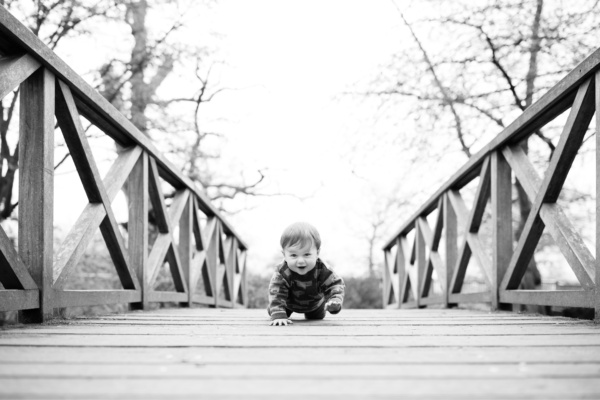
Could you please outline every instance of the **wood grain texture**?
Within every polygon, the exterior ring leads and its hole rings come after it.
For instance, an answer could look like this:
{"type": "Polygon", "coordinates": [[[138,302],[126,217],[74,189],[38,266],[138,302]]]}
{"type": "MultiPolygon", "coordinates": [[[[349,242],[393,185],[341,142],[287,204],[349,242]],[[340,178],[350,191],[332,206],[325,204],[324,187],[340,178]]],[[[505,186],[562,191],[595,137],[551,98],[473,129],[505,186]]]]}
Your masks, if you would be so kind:
{"type": "Polygon", "coordinates": [[[9,93],[14,90],[25,80],[39,68],[40,68],[41,64],[28,54],[20,55],[19,56],[5,57],[0,58],[0,99],[2,99],[9,93]]]}
{"type": "Polygon", "coordinates": [[[71,320],[44,326],[19,326],[0,330],[0,398],[166,398],[175,399],[204,398],[281,398],[280,392],[287,390],[286,398],[382,399],[403,398],[500,398],[504,399],[596,397],[600,392],[600,327],[586,321],[499,312],[495,313],[457,309],[397,310],[344,310],[335,316],[329,315],[322,321],[308,321],[293,313],[294,326],[271,328],[266,310],[233,310],[198,308],[161,310],[71,320]]]}
{"type": "MultiPolygon", "coordinates": [[[[52,302],[52,292],[53,274],[52,270],[53,236],[54,160],[54,151],[55,77],[46,68],[40,68],[21,85],[20,92],[19,159],[19,198],[18,253],[40,291],[40,306],[38,310],[24,311],[19,315],[23,321],[40,322],[52,317],[54,306],[52,302]]],[[[0,14],[6,11],[0,6],[0,14]]]]}

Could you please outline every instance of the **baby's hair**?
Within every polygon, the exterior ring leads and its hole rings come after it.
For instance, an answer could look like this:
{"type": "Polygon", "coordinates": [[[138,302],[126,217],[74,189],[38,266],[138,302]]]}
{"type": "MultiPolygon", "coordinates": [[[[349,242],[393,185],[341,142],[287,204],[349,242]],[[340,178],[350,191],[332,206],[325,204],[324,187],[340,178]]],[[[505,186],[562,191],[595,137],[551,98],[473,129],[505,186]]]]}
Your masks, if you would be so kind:
{"type": "Polygon", "coordinates": [[[304,222],[296,222],[287,227],[282,234],[280,242],[282,249],[284,249],[289,246],[294,246],[299,243],[302,248],[308,244],[313,243],[317,250],[320,250],[321,241],[320,236],[316,228],[311,224],[304,222]]]}

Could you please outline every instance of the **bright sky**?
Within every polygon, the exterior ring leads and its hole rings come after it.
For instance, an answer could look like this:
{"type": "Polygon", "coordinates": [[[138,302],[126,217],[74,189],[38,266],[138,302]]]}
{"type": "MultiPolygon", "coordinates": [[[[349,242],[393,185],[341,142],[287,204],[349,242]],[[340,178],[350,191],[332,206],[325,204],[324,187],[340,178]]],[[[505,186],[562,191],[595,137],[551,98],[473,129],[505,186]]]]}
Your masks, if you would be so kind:
{"type": "MultiPolygon", "coordinates": [[[[361,274],[367,271],[368,244],[364,236],[366,218],[373,205],[373,189],[386,186],[394,175],[389,172],[401,165],[397,154],[383,146],[370,155],[363,148],[352,152],[352,138],[370,133],[372,121],[370,113],[340,101],[341,93],[352,90],[357,82],[372,79],[379,65],[388,62],[398,42],[399,20],[392,2],[346,1],[258,1],[224,0],[215,3],[207,13],[201,15],[189,37],[205,38],[208,30],[216,34],[217,58],[227,63],[218,70],[219,86],[235,89],[220,95],[204,110],[216,120],[225,119],[219,126],[226,139],[222,147],[222,162],[227,172],[243,170],[249,181],[253,181],[259,168],[266,176],[264,192],[294,194],[281,196],[246,198],[236,204],[244,210],[228,219],[249,246],[249,268],[257,272],[266,271],[279,256],[279,238],[283,229],[294,221],[303,220],[313,223],[320,231],[323,241],[321,254],[343,275],[361,274]],[[360,168],[360,178],[352,173],[360,168]]],[[[106,29],[91,38],[95,45],[74,41],[70,47],[60,49],[59,53],[73,69],[83,75],[108,57],[114,57],[114,43],[129,33],[106,29]],[[84,56],[85,49],[93,50],[84,56]]],[[[74,171],[66,165],[56,178],[56,204],[65,204],[55,211],[55,224],[66,232],[78,216],[71,204],[86,204],[83,190],[73,185],[74,171]]],[[[176,97],[189,88],[186,81],[162,89],[176,97]]],[[[124,198],[118,198],[113,205],[118,218],[126,218],[124,198]]],[[[113,149],[111,142],[95,141],[95,149],[113,149]]],[[[98,161],[101,170],[106,171],[111,163],[98,161]]]]}
{"type": "MultiPolygon", "coordinates": [[[[335,97],[351,89],[356,82],[373,77],[378,65],[388,61],[397,39],[398,18],[391,2],[341,1],[301,1],[292,2],[270,1],[226,1],[215,7],[219,29],[224,32],[223,47],[226,59],[231,68],[224,77],[233,87],[250,88],[227,96],[233,119],[224,156],[252,169],[267,168],[269,192],[293,193],[299,196],[312,196],[303,201],[289,196],[265,197],[247,200],[251,210],[239,213],[231,219],[252,248],[250,259],[258,270],[269,264],[278,253],[279,236],[286,225],[297,220],[305,220],[313,223],[320,230],[323,240],[322,256],[331,261],[341,273],[353,274],[366,272],[367,243],[361,235],[361,208],[370,200],[363,181],[354,176],[347,140],[363,129],[356,109],[346,109],[335,97]]],[[[371,171],[380,179],[385,170],[376,164],[371,171]]]]}
{"type": "MultiPolygon", "coordinates": [[[[215,58],[226,63],[218,68],[219,86],[235,89],[221,93],[204,110],[227,139],[222,145],[220,172],[243,171],[249,182],[255,179],[257,170],[262,170],[266,177],[263,192],[268,193],[286,193],[296,195],[245,198],[238,201],[236,207],[243,210],[228,219],[249,246],[249,269],[263,273],[280,257],[279,238],[283,229],[293,221],[304,220],[312,223],[320,230],[323,241],[322,254],[342,275],[357,275],[367,271],[368,244],[366,237],[370,215],[382,194],[399,185],[407,185],[425,199],[436,190],[437,185],[427,184],[418,171],[411,171],[412,180],[403,179],[405,154],[400,154],[396,146],[376,144],[377,138],[371,105],[343,101],[342,93],[374,78],[380,65],[387,64],[398,47],[411,41],[402,28],[396,8],[391,1],[343,0],[316,1],[245,0],[222,0],[214,3],[209,12],[199,8],[200,15],[190,14],[188,18],[197,22],[185,37],[200,41],[213,31],[212,45],[218,49],[215,58]]],[[[94,36],[95,47],[75,42],[72,48],[59,53],[75,70],[83,75],[115,52],[113,43],[129,33],[108,29],[94,36]]],[[[59,226],[71,226],[78,215],[71,206],[73,197],[79,196],[81,205],[85,203],[84,192],[73,187],[73,174],[59,175],[56,180],[56,204],[70,205],[55,210],[55,220],[59,226]],[[61,200],[61,196],[69,196],[69,201],[61,200]]],[[[163,89],[175,97],[189,89],[189,82],[173,81],[163,89]]],[[[437,174],[445,180],[453,171],[440,171],[437,167],[428,178],[437,174]]],[[[117,216],[125,209],[122,197],[114,205],[117,216]]],[[[410,121],[396,121],[405,130],[413,129],[410,121]]],[[[456,169],[465,161],[456,155],[456,169]]],[[[381,260],[381,243],[376,243],[376,251],[381,260]]],[[[112,143],[95,144],[112,150],[112,143]]],[[[160,12],[155,23],[161,23],[160,12]]]]}

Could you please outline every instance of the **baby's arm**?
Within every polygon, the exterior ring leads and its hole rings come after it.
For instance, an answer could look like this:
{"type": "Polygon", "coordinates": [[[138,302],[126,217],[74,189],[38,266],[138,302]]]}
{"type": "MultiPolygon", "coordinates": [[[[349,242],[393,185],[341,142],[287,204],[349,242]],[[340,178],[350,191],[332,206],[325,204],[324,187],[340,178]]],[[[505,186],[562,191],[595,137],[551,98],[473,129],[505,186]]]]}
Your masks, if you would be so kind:
{"type": "Polygon", "coordinates": [[[331,313],[335,314],[339,313],[342,307],[343,300],[345,292],[345,285],[342,278],[337,275],[334,271],[329,270],[330,274],[326,279],[323,284],[325,297],[327,301],[325,305],[325,309],[331,313]]]}
{"type": "Polygon", "coordinates": [[[275,326],[292,324],[291,320],[289,320],[286,311],[287,299],[289,290],[287,281],[286,281],[277,270],[272,277],[269,286],[269,312],[272,320],[270,325],[275,326]]]}

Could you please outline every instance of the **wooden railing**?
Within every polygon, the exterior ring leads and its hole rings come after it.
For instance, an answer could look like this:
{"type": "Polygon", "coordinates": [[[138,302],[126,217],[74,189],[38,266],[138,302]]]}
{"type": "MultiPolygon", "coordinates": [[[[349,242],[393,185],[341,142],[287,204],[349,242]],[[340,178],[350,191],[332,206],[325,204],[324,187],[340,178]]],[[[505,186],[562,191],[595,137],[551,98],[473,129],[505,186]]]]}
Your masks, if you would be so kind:
{"type": "MultiPolygon", "coordinates": [[[[383,301],[384,307],[394,308],[463,303],[490,303],[493,310],[504,304],[526,304],[550,306],[595,308],[596,318],[600,318],[600,266],[556,201],[595,112],[596,114],[596,147],[600,148],[599,122],[600,92],[600,50],[597,50],[550,90],[473,157],[412,215],[386,243],[383,249],[385,255],[383,301]],[[519,290],[519,286],[545,227],[548,231],[581,284],[581,290],[519,290]],[[520,143],[568,109],[568,117],[544,176],[539,176],[520,143]],[[511,200],[513,174],[523,187],[532,205],[522,233],[514,246],[513,239],[511,200]],[[485,282],[484,289],[473,293],[464,292],[464,281],[471,256],[480,269],[485,282]],[[479,181],[472,207],[468,208],[461,195],[461,189],[478,177],[479,181]],[[482,218],[489,200],[491,204],[491,238],[481,233],[482,218]],[[436,217],[433,230],[428,223],[427,216],[436,217]],[[442,288],[434,295],[431,288],[435,284],[442,288]],[[432,278],[434,270],[437,276],[436,283],[432,278]]],[[[596,211],[598,206],[600,159],[596,152],[596,211]]],[[[596,255],[600,243],[596,235],[596,255]]],[[[594,222],[597,233],[599,217],[594,222]]]]}
{"type": "Polygon", "coordinates": [[[246,302],[245,265],[247,246],[202,193],[156,149],[152,142],[6,10],[0,6],[0,98],[4,98],[20,86],[18,248],[14,247],[4,231],[0,228],[0,311],[20,310],[23,321],[42,321],[53,316],[55,308],[128,303],[146,309],[151,302],[177,302],[185,305],[200,304],[221,307],[245,306],[246,302]],[[54,143],[55,117],[61,130],[89,202],[57,252],[53,254],[54,143]],[[122,286],[123,290],[65,290],[66,283],[99,227],[122,286]],[[101,178],[80,119],[80,114],[112,139],[120,150],[116,160],[105,177],[101,178]],[[126,244],[110,204],[123,187],[126,192],[129,211],[126,244]],[[157,291],[154,287],[159,271],[166,261],[169,265],[175,291],[157,291]],[[170,205],[166,205],[161,179],[176,189],[170,205]],[[149,209],[156,224],[156,239],[149,250],[149,209]],[[204,287],[202,292],[194,290],[201,277],[204,287]]]}

